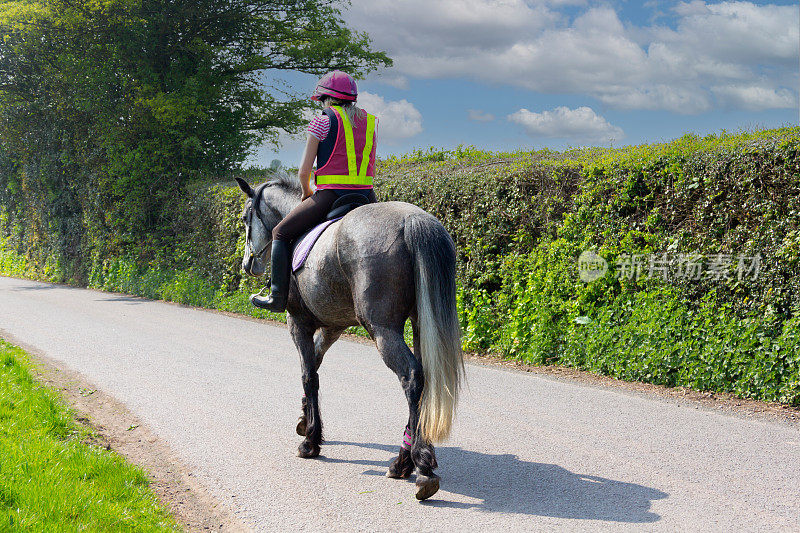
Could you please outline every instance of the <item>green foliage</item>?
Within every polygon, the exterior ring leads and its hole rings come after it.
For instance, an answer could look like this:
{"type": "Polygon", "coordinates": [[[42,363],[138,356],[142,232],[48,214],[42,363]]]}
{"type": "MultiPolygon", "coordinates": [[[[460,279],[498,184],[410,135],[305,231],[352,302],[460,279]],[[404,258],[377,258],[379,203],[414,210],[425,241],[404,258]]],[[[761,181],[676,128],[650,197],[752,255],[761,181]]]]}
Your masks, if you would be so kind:
{"type": "Polygon", "coordinates": [[[243,279],[240,286],[231,291],[198,273],[195,269],[178,270],[177,267],[154,266],[144,267],[137,264],[131,259],[119,258],[105,261],[102,267],[93,271],[91,287],[109,291],[135,295],[148,298],[237,313],[255,317],[281,321],[285,321],[286,316],[254,308],[249,302],[249,294],[260,290],[259,283],[265,280],[243,279]]]}
{"type": "Polygon", "coordinates": [[[3,239],[0,243],[0,273],[10,276],[19,277],[27,277],[32,271],[27,260],[22,256],[11,250],[7,242],[8,239],[3,239]]]}
{"type": "Polygon", "coordinates": [[[651,291],[642,291],[618,297],[615,301],[596,309],[583,324],[574,321],[566,324],[565,344],[559,362],[614,376],[622,379],[643,381],[671,386],[683,385],[698,390],[728,391],[741,396],[800,405],[800,354],[797,350],[798,316],[793,317],[780,326],[773,317],[756,314],[742,316],[735,313],[726,305],[720,304],[712,293],[696,305],[690,307],[676,289],[666,287],[651,291]]]}
{"type": "Polygon", "coordinates": [[[319,74],[338,67],[359,75],[391,62],[384,53],[373,51],[367,35],[347,29],[340,13],[341,0],[216,1],[112,0],[101,1],[25,0],[0,3],[0,207],[4,219],[2,235],[12,237],[14,249],[38,265],[51,261],[50,275],[60,281],[86,282],[93,266],[85,258],[136,255],[138,260],[150,261],[174,239],[180,228],[172,226],[174,201],[185,196],[187,187],[203,179],[221,177],[239,166],[251,149],[265,141],[276,142],[280,130],[295,131],[303,122],[303,114],[312,104],[305,94],[289,94],[279,81],[281,70],[319,74]]]}
{"type": "Polygon", "coordinates": [[[100,447],[84,443],[92,438],[86,430],[75,425],[68,411],[52,392],[42,387],[32,379],[25,354],[20,349],[0,340],[0,450],[0,531],[62,531],[66,530],[127,531],[136,530],[159,531],[175,531],[179,529],[149,490],[147,477],[143,471],[127,463],[119,456],[100,447]]]}
{"type": "Polygon", "coordinates": [[[476,286],[492,291],[501,285],[497,273],[501,256],[506,250],[527,248],[552,227],[551,223],[570,208],[579,177],[579,167],[573,158],[586,151],[577,151],[560,154],[547,150],[509,154],[493,154],[470,148],[460,147],[451,152],[432,151],[431,154],[446,154],[432,159],[427,155],[414,154],[409,158],[391,159],[382,163],[377,182],[377,193],[381,199],[399,199],[418,205],[443,221],[453,237],[458,251],[459,279],[465,286],[476,286]]]}

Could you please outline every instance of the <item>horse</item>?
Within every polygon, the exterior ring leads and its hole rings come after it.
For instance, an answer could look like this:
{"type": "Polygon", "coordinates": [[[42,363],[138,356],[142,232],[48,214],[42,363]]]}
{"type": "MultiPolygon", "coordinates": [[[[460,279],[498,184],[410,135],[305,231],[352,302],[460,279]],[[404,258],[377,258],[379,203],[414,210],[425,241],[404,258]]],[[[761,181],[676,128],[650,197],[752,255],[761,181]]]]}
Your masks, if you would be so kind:
{"type": "MultiPolygon", "coordinates": [[[[318,371],[326,352],[348,326],[362,325],[369,334],[386,365],[397,375],[407,399],[409,414],[402,447],[385,474],[390,478],[407,479],[415,472],[416,498],[423,501],[439,491],[439,476],[433,472],[438,467],[433,443],[442,441],[449,436],[464,370],[460,327],[456,310],[455,247],[451,237],[438,219],[421,209],[408,203],[393,201],[368,204],[355,209],[333,224],[320,236],[302,267],[291,276],[287,307],[287,322],[290,333],[300,355],[304,396],[301,407],[302,411],[296,430],[304,439],[298,449],[298,457],[317,458],[323,438],[318,395],[318,371]],[[413,353],[404,340],[404,325],[409,318],[413,328],[413,353]]],[[[279,170],[272,178],[254,189],[242,178],[235,179],[247,198],[242,218],[245,229],[245,248],[241,269],[250,275],[259,276],[265,273],[271,246],[271,230],[302,200],[300,181],[279,170]]]]}

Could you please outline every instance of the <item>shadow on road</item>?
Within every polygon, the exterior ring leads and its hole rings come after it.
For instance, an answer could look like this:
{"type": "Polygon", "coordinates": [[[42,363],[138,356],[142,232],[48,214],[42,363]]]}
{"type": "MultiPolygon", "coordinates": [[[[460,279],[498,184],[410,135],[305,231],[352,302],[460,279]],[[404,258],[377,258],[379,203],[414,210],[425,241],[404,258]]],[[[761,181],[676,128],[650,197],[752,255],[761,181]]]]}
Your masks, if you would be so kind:
{"type": "Polygon", "coordinates": [[[98,301],[106,301],[121,302],[126,303],[130,305],[136,305],[144,303],[146,300],[140,297],[119,295],[105,298],[99,298],[98,301]]]}
{"type": "MultiPolygon", "coordinates": [[[[666,498],[668,494],[659,490],[641,485],[574,473],[557,465],[524,461],[511,454],[494,455],[445,446],[436,448],[442,477],[442,490],[480,501],[473,503],[453,502],[435,498],[424,503],[429,506],[474,509],[490,512],[514,513],[573,519],[582,519],[634,523],[651,523],[659,520],[661,516],[650,511],[651,501],[666,498]]],[[[364,460],[349,460],[321,457],[322,461],[368,465],[383,468],[379,471],[372,469],[365,471],[365,475],[384,475],[388,464],[364,460]]],[[[382,450],[394,453],[399,447],[379,444],[327,441],[328,445],[348,445],[382,450]]]]}
{"type": "Polygon", "coordinates": [[[40,291],[47,290],[51,290],[59,288],[69,288],[67,287],[60,287],[56,285],[42,284],[38,284],[36,285],[24,285],[14,286],[9,289],[10,291],[19,292],[40,291]]]}

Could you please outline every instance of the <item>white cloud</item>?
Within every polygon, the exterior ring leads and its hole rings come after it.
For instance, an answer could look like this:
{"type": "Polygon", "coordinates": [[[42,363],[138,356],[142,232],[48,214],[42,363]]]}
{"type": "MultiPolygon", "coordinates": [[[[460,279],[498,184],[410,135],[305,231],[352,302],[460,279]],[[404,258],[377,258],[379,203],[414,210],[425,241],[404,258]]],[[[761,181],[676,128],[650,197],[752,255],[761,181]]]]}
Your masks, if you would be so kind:
{"type": "Polygon", "coordinates": [[[424,0],[355,0],[346,18],[356,27],[368,31],[379,49],[386,50],[395,61],[394,75],[412,78],[470,78],[486,82],[518,86],[542,93],[591,95],[609,106],[624,109],[661,109],[684,113],[699,113],[721,105],[735,105],[732,98],[712,88],[759,86],[780,96],[762,101],[784,106],[787,91],[796,96],[800,16],[796,6],[757,5],[749,2],[683,2],[672,10],[673,27],[654,25],[638,27],[621,21],[617,11],[607,5],[586,8],[574,19],[560,9],[560,4],[587,4],[579,1],[467,0],[438,1],[424,0]]]}
{"type": "Polygon", "coordinates": [[[598,115],[590,107],[580,107],[576,109],[571,109],[562,106],[542,113],[536,113],[524,108],[521,109],[507,117],[509,121],[521,125],[530,136],[544,138],[557,138],[589,143],[595,142],[604,143],[621,140],[625,136],[623,130],[610,124],[606,119],[598,115]]]}
{"type": "Polygon", "coordinates": [[[468,118],[473,121],[480,122],[490,122],[496,118],[493,114],[479,110],[473,109],[468,109],[468,118]]]}
{"type": "Polygon", "coordinates": [[[378,71],[367,77],[371,81],[376,81],[388,85],[397,89],[406,90],[409,88],[409,81],[407,76],[397,74],[390,70],[391,71],[378,71]]]}
{"type": "Polygon", "coordinates": [[[421,114],[413,104],[404,99],[397,101],[387,101],[378,95],[367,92],[360,92],[358,99],[359,106],[379,118],[379,140],[391,144],[397,141],[415,136],[423,131],[421,114]]]}
{"type": "Polygon", "coordinates": [[[401,2],[394,0],[353,0],[351,9],[345,14],[348,22],[370,34],[378,48],[389,48],[391,57],[399,57],[401,52],[414,56],[431,57],[444,54],[451,55],[459,50],[475,50],[504,47],[514,40],[513,33],[520,34],[540,30],[548,25],[557,15],[544,6],[532,6],[523,0],[405,0],[401,2]]]}
{"type": "Polygon", "coordinates": [[[749,2],[723,2],[711,4],[695,0],[689,3],[681,3],[674,10],[681,17],[677,30],[660,32],[660,39],[704,55],[726,61],[745,62],[782,60],[794,61],[798,54],[798,11],[796,6],[757,5],[749,2]]]}
{"type": "Polygon", "coordinates": [[[694,114],[710,110],[713,106],[710,98],[707,93],[697,90],[693,88],[661,84],[648,86],[641,88],[626,87],[610,91],[597,95],[604,103],[617,109],[628,110],[667,110],[683,114],[694,114]]]}
{"type": "Polygon", "coordinates": [[[793,108],[797,107],[797,99],[794,93],[785,89],[778,90],[762,86],[752,85],[750,86],[717,86],[711,88],[712,92],[718,97],[721,102],[735,108],[742,108],[755,111],[780,108],[793,108]]]}

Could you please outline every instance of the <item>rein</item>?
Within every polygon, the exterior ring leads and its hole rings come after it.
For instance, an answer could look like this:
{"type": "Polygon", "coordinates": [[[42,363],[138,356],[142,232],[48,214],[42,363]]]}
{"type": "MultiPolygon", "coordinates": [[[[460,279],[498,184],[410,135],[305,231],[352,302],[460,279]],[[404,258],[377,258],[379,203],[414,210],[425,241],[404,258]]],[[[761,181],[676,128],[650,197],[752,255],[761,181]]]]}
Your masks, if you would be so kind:
{"type": "MultiPolygon", "coordinates": [[[[263,196],[263,190],[270,184],[266,183],[257,188],[252,200],[251,209],[261,223],[265,230],[269,232],[269,225],[259,207],[263,196]]],[[[251,218],[251,223],[248,227],[248,233],[246,243],[254,257],[260,257],[271,244],[273,239],[268,239],[262,248],[257,253],[253,252],[252,241],[250,237],[250,226],[252,223],[252,215],[251,218]]],[[[270,205],[267,207],[276,215],[278,220],[282,218],[279,211],[270,205]]]]}

